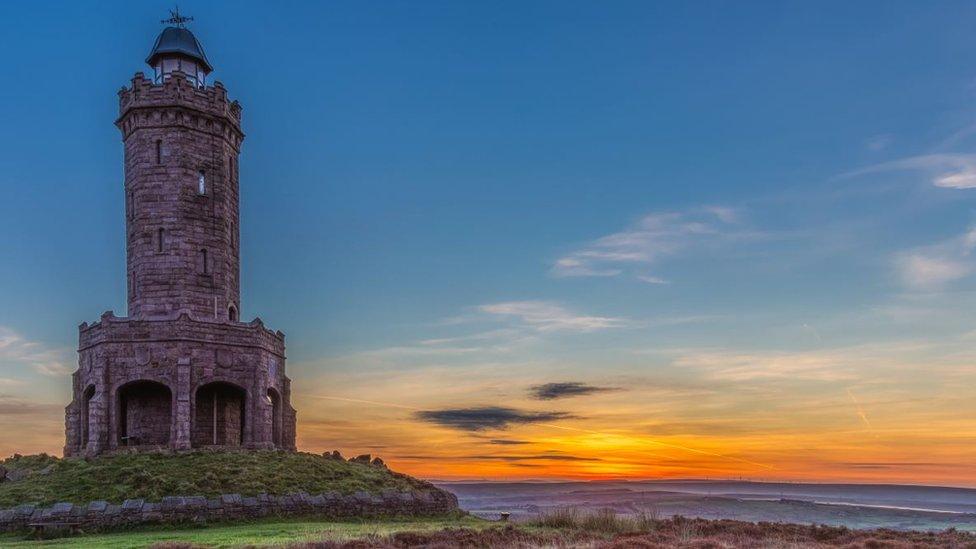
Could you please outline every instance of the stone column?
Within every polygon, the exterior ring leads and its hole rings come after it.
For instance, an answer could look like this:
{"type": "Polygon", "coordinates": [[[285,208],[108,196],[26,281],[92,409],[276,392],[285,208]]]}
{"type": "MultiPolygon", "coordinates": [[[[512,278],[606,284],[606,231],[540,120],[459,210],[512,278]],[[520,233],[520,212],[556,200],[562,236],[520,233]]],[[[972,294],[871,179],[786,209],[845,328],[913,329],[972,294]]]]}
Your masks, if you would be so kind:
{"type": "MultiPolygon", "coordinates": [[[[77,397],[66,407],[65,414],[65,420],[66,438],[63,453],[65,457],[73,456],[78,454],[80,443],[79,414],[77,397]]],[[[74,394],[77,395],[77,390],[74,394]]]]}
{"type": "MultiPolygon", "coordinates": [[[[96,385],[94,396],[87,404],[87,410],[84,404],[80,405],[81,412],[87,411],[88,415],[88,438],[84,452],[87,455],[97,455],[103,452],[105,448],[104,443],[107,437],[107,428],[108,418],[106,412],[106,394],[105,385],[103,382],[96,385]]],[[[80,419],[84,421],[85,417],[80,419]]]]}
{"type": "Polygon", "coordinates": [[[175,450],[189,450],[191,446],[191,428],[192,422],[190,401],[191,397],[190,374],[191,361],[188,357],[179,359],[176,367],[175,400],[175,404],[172,415],[173,421],[171,428],[171,448],[175,450]]]}
{"type": "Polygon", "coordinates": [[[261,446],[261,438],[256,410],[258,409],[257,394],[259,383],[257,376],[251,373],[249,387],[246,391],[244,411],[244,428],[242,446],[246,448],[257,448],[261,446]]]}

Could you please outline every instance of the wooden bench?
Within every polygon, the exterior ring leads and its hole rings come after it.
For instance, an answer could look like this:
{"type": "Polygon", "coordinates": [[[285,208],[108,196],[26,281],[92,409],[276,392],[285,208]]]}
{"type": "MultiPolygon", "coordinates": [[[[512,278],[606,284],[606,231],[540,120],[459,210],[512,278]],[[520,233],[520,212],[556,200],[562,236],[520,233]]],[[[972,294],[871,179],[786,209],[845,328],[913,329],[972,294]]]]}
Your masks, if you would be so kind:
{"type": "Polygon", "coordinates": [[[45,521],[33,522],[28,524],[34,536],[40,538],[50,534],[66,531],[70,534],[78,534],[84,521],[76,520],[49,520],[45,521]]]}

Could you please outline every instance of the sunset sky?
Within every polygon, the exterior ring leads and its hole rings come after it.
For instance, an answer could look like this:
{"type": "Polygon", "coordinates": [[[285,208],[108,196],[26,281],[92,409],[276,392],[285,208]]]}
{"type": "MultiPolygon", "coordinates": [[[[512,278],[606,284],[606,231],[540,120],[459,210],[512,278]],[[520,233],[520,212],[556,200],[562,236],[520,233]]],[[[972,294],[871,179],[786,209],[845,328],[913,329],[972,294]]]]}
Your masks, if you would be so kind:
{"type": "MultiPolygon", "coordinates": [[[[407,0],[396,2],[180,2],[220,79],[244,107],[245,140],[241,160],[242,316],[286,332],[300,449],[379,455],[397,470],[433,479],[568,479],[696,477],[976,485],[976,179],[976,4],[969,2],[449,2],[407,0]]],[[[60,452],[79,325],[109,310],[125,315],[124,213],[117,91],[142,69],[167,4],[119,2],[5,2],[0,127],[0,453],[60,452]]]]}

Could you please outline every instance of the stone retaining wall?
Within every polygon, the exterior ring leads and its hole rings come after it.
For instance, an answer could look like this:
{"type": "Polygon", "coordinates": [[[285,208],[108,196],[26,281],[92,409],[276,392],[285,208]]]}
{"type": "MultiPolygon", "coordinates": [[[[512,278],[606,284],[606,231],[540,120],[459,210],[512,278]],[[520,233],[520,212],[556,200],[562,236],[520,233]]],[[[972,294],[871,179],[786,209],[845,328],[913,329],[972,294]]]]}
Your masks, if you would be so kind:
{"type": "Polygon", "coordinates": [[[451,493],[437,490],[432,492],[398,492],[390,491],[377,495],[361,492],[347,495],[331,492],[315,495],[299,493],[282,496],[260,495],[253,497],[243,497],[238,494],[226,494],[212,500],[201,496],[187,497],[167,497],[158,503],[150,503],[140,499],[129,499],[118,505],[96,500],[85,506],[59,502],[49,507],[26,505],[0,511],[0,532],[11,532],[27,530],[34,524],[44,523],[53,525],[60,523],[75,525],[82,531],[95,531],[151,524],[200,523],[243,520],[275,516],[298,516],[333,519],[391,516],[435,516],[458,511],[457,498],[451,493]]]}

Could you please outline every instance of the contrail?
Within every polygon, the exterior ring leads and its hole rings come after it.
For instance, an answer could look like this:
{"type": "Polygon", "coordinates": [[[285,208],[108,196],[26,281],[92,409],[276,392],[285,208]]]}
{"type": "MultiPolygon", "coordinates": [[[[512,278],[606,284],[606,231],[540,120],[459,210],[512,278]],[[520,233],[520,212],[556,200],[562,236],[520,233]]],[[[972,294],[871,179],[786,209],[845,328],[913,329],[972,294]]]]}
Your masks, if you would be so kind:
{"type": "Polygon", "coordinates": [[[559,429],[583,432],[605,436],[619,436],[671,448],[714,457],[740,462],[757,466],[772,470],[777,468],[774,466],[736,457],[706,451],[676,444],[662,442],[657,440],[640,437],[636,437],[629,435],[619,435],[606,433],[585,429],[562,426],[551,424],[539,424],[543,426],[559,429]]]}
{"type": "Polygon", "coordinates": [[[845,389],[847,394],[853,403],[855,407],[858,414],[870,432],[874,433],[874,428],[866,414],[858,401],[851,392],[849,388],[845,389]]]}
{"type": "Polygon", "coordinates": [[[370,404],[372,405],[392,407],[411,410],[420,410],[420,408],[391,403],[374,401],[359,399],[321,395],[309,395],[315,398],[342,401],[356,403],[370,404]]]}

